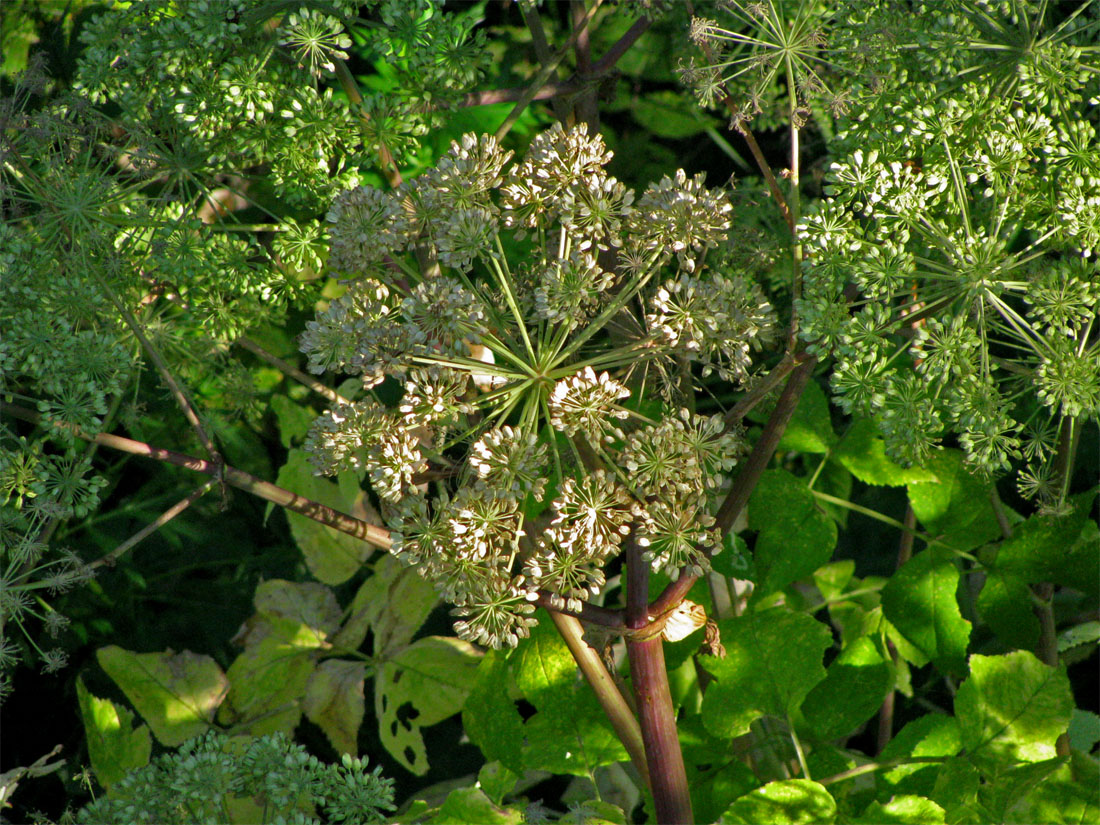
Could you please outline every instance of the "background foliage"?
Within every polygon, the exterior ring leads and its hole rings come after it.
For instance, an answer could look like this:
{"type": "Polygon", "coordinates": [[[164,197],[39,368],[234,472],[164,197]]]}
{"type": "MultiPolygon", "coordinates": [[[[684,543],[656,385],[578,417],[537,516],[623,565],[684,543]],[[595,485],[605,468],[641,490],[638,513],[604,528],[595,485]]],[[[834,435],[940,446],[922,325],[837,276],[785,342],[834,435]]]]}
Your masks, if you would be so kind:
{"type": "MultiPolygon", "coordinates": [[[[664,645],[675,712],[697,822],[1086,822],[1098,819],[1100,533],[1096,529],[1100,173],[1096,3],[735,2],[689,10],[682,4],[351,2],[18,2],[0,5],[3,59],[0,191],[0,413],[0,670],[4,740],[0,795],[8,821],[99,819],[129,798],[165,800],[165,811],[235,822],[380,819],[407,821],[654,821],[653,801],[547,613],[514,650],[486,650],[455,636],[450,611],[427,580],[368,542],[281,507],[263,481],[376,526],[388,505],[368,467],[336,467],[332,479],[313,475],[310,424],[363,382],[308,375],[298,336],[342,295],[347,256],[331,205],[343,191],[425,178],[464,133],[496,133],[519,160],[537,135],[565,115],[595,126],[613,154],[606,171],[638,192],[683,168],[719,188],[731,177],[728,243],[706,252],[709,269],[734,275],[799,335],[756,351],[744,387],[699,363],[685,366],[679,394],[643,413],[672,416],[683,397],[702,415],[742,414],[747,445],[766,437],[792,356],[820,358],[736,529],[688,595],[716,621],[725,655],[692,637],[664,645]],[[142,444],[183,456],[213,478],[203,486],[169,454],[142,458],[142,444]],[[559,93],[512,111],[524,91],[549,84],[559,93]],[[584,10],[591,12],[583,48],[565,48],[584,10]],[[612,69],[582,64],[627,42],[612,69]],[[773,190],[753,151],[781,178],[773,190]],[[250,475],[232,486],[222,466],[250,475]]],[[[610,565],[602,605],[622,604],[621,568],[610,565]]],[[[378,403],[396,408],[402,387],[382,384],[378,403]]],[[[670,583],[660,571],[649,582],[653,599],[670,583]]]]}

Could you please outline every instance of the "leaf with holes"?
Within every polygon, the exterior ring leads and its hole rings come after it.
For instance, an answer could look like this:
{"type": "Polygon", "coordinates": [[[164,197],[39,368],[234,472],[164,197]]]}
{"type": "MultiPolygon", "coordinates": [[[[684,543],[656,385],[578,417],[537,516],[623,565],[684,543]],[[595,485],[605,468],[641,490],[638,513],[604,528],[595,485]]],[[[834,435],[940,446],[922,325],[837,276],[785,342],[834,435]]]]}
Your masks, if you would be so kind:
{"type": "Polygon", "coordinates": [[[413,643],[385,662],[377,671],[375,683],[375,707],[382,743],[398,762],[417,775],[424,775],[429,767],[421,728],[435,724],[460,711],[476,681],[477,668],[482,655],[472,644],[452,637],[429,636],[413,643]]]}

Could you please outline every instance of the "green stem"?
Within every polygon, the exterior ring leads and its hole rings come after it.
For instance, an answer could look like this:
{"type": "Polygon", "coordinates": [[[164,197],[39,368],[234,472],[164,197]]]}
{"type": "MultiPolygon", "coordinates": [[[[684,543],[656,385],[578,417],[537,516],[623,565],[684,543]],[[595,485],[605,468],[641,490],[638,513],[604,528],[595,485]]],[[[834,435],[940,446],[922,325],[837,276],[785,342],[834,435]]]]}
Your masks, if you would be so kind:
{"type": "Polygon", "coordinates": [[[886,760],[867,763],[829,777],[817,780],[820,785],[829,785],[869,773],[909,764],[941,764],[947,762],[950,757],[908,757],[886,760]]]}
{"type": "Polygon", "coordinates": [[[629,707],[597,652],[583,640],[583,626],[575,617],[550,609],[550,616],[585,678],[595,693],[610,722],[630,756],[632,762],[647,784],[651,784],[643,739],[638,720],[629,707]]]}

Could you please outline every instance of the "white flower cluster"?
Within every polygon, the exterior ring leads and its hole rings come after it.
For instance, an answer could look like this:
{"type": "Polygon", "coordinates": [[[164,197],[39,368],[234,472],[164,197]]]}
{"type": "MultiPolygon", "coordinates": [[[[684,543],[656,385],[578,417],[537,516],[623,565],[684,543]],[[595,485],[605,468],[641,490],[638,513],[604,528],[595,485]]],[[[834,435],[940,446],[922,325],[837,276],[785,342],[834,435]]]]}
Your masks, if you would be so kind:
{"type": "Polygon", "coordinates": [[[637,397],[653,398],[652,375],[671,373],[687,357],[701,374],[741,381],[748,374],[750,350],[771,334],[771,308],[748,279],[705,271],[705,251],[723,241],[730,201],[681,172],[653,186],[639,198],[603,171],[610,155],[599,136],[557,127],[535,139],[523,161],[506,170],[509,157],[492,138],[467,135],[430,171],[387,194],[364,188],[344,195],[332,209],[333,266],[350,279],[347,291],[309,324],[301,342],[314,372],[329,370],[363,376],[364,391],[379,395],[336,407],[317,420],[307,442],[321,473],[355,469],[368,479],[393,530],[393,553],[428,577],[455,607],[459,635],[492,646],[511,645],[528,633],[537,596],[573,610],[602,591],[606,566],[633,530],[654,568],[670,573],[705,570],[716,540],[709,511],[723,477],[743,450],[740,433],[726,431],[721,420],[666,409],[656,423],[640,413],[637,397]]]}

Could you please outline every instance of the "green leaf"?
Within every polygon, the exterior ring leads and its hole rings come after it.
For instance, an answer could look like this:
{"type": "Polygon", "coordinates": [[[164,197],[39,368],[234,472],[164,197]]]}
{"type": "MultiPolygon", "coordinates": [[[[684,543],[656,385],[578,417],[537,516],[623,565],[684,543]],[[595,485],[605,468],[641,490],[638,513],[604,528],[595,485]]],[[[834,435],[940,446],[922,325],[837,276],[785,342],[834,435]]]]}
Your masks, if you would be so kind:
{"type": "Polygon", "coordinates": [[[832,455],[859,480],[867,484],[881,486],[900,486],[919,481],[935,481],[935,474],[925,469],[915,467],[905,468],[886,456],[883,438],[879,435],[875,424],[869,420],[860,420],[853,423],[834,450],[832,455]]]}
{"type": "MultiPolygon", "coordinates": [[[[340,584],[353,576],[375,550],[370,544],[291,511],[286,512],[292,534],[303,555],[311,574],[320,581],[330,585],[340,584]]],[[[377,523],[377,518],[366,496],[361,490],[354,499],[346,498],[337,483],[315,476],[306,451],[291,449],[276,481],[277,485],[306,498],[352,516],[377,523]]]]}
{"type": "Polygon", "coordinates": [[[718,825],[826,825],[833,822],[836,816],[836,802],[823,785],[805,779],[793,779],[771,782],[735,800],[718,821],[718,825]]]}
{"type": "MultiPolygon", "coordinates": [[[[961,735],[957,721],[953,717],[936,714],[929,714],[918,718],[903,727],[886,746],[878,757],[883,760],[917,757],[953,757],[961,751],[961,735]]],[[[935,764],[912,763],[898,766],[880,774],[878,781],[894,793],[931,795],[940,767],[935,764]]]]}
{"type": "Polygon", "coordinates": [[[977,607],[983,619],[1000,639],[1012,648],[1034,649],[1038,643],[1040,632],[1039,621],[1033,610],[1032,592],[1026,581],[999,568],[989,568],[977,602],[977,607]]]}
{"type": "Polygon", "coordinates": [[[1100,821],[1100,795],[1096,792],[1100,785],[1094,769],[1091,776],[1075,779],[1069,765],[1060,765],[1057,769],[1029,788],[1005,814],[1003,822],[1024,825],[1039,823],[1046,825],[1094,825],[1100,821]]]}
{"type": "Polygon", "coordinates": [[[510,807],[506,808],[495,805],[481,789],[474,787],[453,790],[437,812],[427,821],[433,825],[469,825],[474,822],[483,825],[522,825],[524,818],[523,812],[510,807]]]}
{"type": "Polygon", "coordinates": [[[944,450],[934,453],[925,469],[934,473],[934,480],[913,480],[908,483],[908,496],[915,515],[931,535],[943,537],[945,542],[956,550],[969,551],[1001,536],[1001,529],[997,521],[992,502],[992,485],[971,474],[965,465],[963,454],[957,450],[944,450]]]}
{"type": "Polygon", "coordinates": [[[851,732],[877,712],[885,696],[893,687],[893,666],[889,658],[883,655],[872,639],[866,636],[857,639],[847,646],[829,666],[825,679],[811,690],[802,705],[802,711],[807,721],[822,739],[835,739],[851,732]]]}
{"type": "Polygon", "coordinates": [[[1070,747],[1083,753],[1090,753],[1094,747],[1100,740],[1100,716],[1093,712],[1074,708],[1068,730],[1070,747]]]}
{"type": "Polygon", "coordinates": [[[433,587],[414,568],[403,565],[398,559],[388,554],[381,557],[374,566],[374,573],[364,581],[348,609],[349,617],[345,625],[332,640],[336,648],[353,650],[360,647],[369,629],[373,634],[373,650],[375,655],[383,655],[406,646],[440,600],[433,587]]]}
{"type": "Polygon", "coordinates": [[[816,382],[809,381],[785,430],[778,445],[778,449],[812,453],[825,453],[838,441],[832,427],[829,405],[824,392],[816,382]]]}
{"type": "Polygon", "coordinates": [[[1063,653],[1081,645],[1095,645],[1100,643],[1100,621],[1086,621],[1067,629],[1059,634],[1057,645],[1059,653],[1063,653]]]}
{"type": "Polygon", "coordinates": [[[955,698],[955,710],[962,734],[962,742],[975,764],[984,769],[1003,766],[1016,762],[1037,762],[1055,757],[1055,739],[1067,730],[1074,705],[1065,669],[1047,667],[1028,651],[1016,651],[1002,656],[973,655],[970,660],[970,676],[960,687],[955,698]]]}
{"type": "Polygon", "coordinates": [[[580,677],[568,648],[550,621],[545,616],[532,631],[531,638],[522,645],[514,671],[517,684],[525,697],[538,711],[523,724],[523,760],[526,767],[583,776],[589,775],[599,766],[627,760],[628,755],[608,722],[592,690],[580,677]]]}
{"type": "MultiPolygon", "coordinates": [[[[990,811],[992,822],[1020,821],[1009,815],[1010,810],[1026,805],[1027,800],[1041,787],[1053,778],[1060,768],[1064,768],[1066,760],[1061,757],[1018,765],[999,772],[994,781],[988,782],[980,788],[980,798],[985,808],[990,811]]],[[[1052,820],[1042,820],[1044,824],[1052,820]]]]}
{"type": "Polygon", "coordinates": [[[244,636],[245,649],[232,663],[227,673],[231,685],[226,701],[219,711],[219,720],[224,724],[248,725],[248,733],[254,736],[278,732],[290,733],[299,723],[301,716],[301,701],[319,653],[327,645],[322,634],[309,625],[288,619],[266,617],[264,627],[268,632],[261,636],[244,636]]]}
{"type": "Polygon", "coordinates": [[[871,803],[855,822],[870,825],[938,825],[945,822],[945,810],[930,799],[913,795],[899,795],[884,803],[876,801],[871,803]]]}
{"type": "Polygon", "coordinates": [[[987,825],[995,820],[979,799],[982,782],[981,772],[964,757],[957,757],[948,760],[936,769],[921,771],[918,777],[934,773],[935,781],[927,795],[938,803],[946,811],[946,821],[955,825],[987,825]]]}
{"type": "Polygon", "coordinates": [[[747,733],[751,722],[765,714],[788,718],[806,696],[826,675],[822,662],[824,651],[832,644],[832,635],[828,627],[805,614],[792,612],[785,608],[774,608],[718,622],[726,654],[724,658],[701,656],[699,661],[716,679],[704,696],[702,712],[706,729],[714,736],[725,739],[747,733]]]}
{"type": "Polygon", "coordinates": [[[113,645],[97,650],[97,659],[100,665],[122,690],[148,725],[160,743],[169,747],[175,747],[209,729],[216,711],[226,696],[229,685],[226,675],[211,657],[187,651],[176,654],[172,652],[137,654],[113,645]]]}
{"type": "Polygon", "coordinates": [[[108,700],[97,697],[88,692],[82,679],[78,678],[76,684],[77,696],[85,732],[90,763],[97,780],[104,788],[108,788],[131,771],[142,767],[149,763],[152,745],[149,728],[143,724],[133,728],[134,714],[108,700]]]}
{"type": "Polygon", "coordinates": [[[753,563],[752,556],[744,540],[737,534],[731,531],[723,537],[722,550],[711,558],[711,566],[713,571],[727,577],[755,581],[757,577],[753,563]]]}
{"type": "Polygon", "coordinates": [[[429,767],[421,729],[439,722],[460,711],[476,681],[477,668],[482,654],[470,643],[451,637],[429,636],[419,640],[399,652],[378,669],[375,682],[375,708],[382,744],[399,763],[417,775],[424,775],[429,767]]]}
{"type": "Polygon", "coordinates": [[[366,675],[366,665],[362,662],[331,659],[320,663],[310,675],[305,687],[302,708],[308,719],[318,725],[326,735],[336,752],[342,754],[358,755],[357,734],[365,714],[364,684],[366,675]]]}
{"type": "Polygon", "coordinates": [[[488,760],[498,760],[510,770],[518,774],[524,770],[522,753],[523,721],[509,694],[508,686],[511,680],[507,654],[496,650],[489,650],[479,663],[476,680],[463,709],[463,727],[470,739],[477,745],[488,760]]]}
{"type": "Polygon", "coordinates": [[[1060,517],[1037,514],[1015,527],[1012,537],[1001,543],[991,567],[1032,583],[1048,581],[1081,590],[1095,597],[1100,589],[1100,535],[1096,531],[1096,525],[1088,517],[1095,492],[1090,492],[1073,500],[1074,510],[1072,514],[1060,517]]]}
{"type": "Polygon", "coordinates": [[[934,545],[915,555],[897,571],[882,590],[882,603],[884,615],[905,637],[944,670],[960,673],[965,671],[965,659],[971,624],[962,617],[956,595],[960,576],[952,554],[934,545]]]}
{"type": "Polygon", "coordinates": [[[727,739],[719,739],[706,732],[702,716],[695,714],[678,720],[677,729],[688,776],[690,793],[696,820],[700,822],[715,822],[734,800],[759,786],[759,781],[748,766],[742,761],[729,758],[729,743],[727,739]]]}
{"type": "Polygon", "coordinates": [[[792,582],[810,575],[830,560],[837,536],[836,524],[817,507],[814,497],[804,481],[783,470],[768,470],[762,476],[749,501],[749,528],[759,531],[754,552],[759,581],[756,596],[760,597],[782,589],[792,582]]]}
{"type": "Polygon", "coordinates": [[[270,405],[276,417],[280,433],[280,439],[284,447],[291,448],[293,442],[299,441],[305,437],[317,414],[310,406],[292,400],[285,395],[273,394],[270,399],[270,405]]]}
{"type": "Polygon", "coordinates": [[[490,761],[479,770],[477,784],[494,804],[498,805],[502,804],[504,796],[511,793],[519,779],[518,775],[507,768],[500,761],[490,761]]]}
{"type": "Polygon", "coordinates": [[[635,97],[631,102],[630,111],[634,119],[648,132],[659,137],[671,139],[682,139],[699,134],[718,122],[712,117],[705,114],[691,101],[683,95],[671,90],[661,90],[642,96],[635,97]]]}

